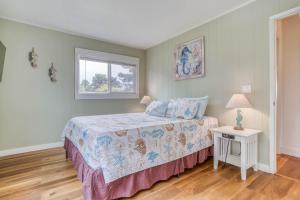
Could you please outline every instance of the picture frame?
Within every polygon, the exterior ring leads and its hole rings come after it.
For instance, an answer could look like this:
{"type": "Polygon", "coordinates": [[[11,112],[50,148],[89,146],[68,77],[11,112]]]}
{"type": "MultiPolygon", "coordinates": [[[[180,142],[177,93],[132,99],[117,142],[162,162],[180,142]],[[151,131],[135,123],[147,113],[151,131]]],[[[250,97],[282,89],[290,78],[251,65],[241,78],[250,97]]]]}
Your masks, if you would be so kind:
{"type": "Polygon", "coordinates": [[[205,47],[204,49],[205,43],[205,38],[206,37],[202,36],[187,42],[177,45],[175,49],[175,80],[183,80],[204,77],[205,75],[205,47]]]}

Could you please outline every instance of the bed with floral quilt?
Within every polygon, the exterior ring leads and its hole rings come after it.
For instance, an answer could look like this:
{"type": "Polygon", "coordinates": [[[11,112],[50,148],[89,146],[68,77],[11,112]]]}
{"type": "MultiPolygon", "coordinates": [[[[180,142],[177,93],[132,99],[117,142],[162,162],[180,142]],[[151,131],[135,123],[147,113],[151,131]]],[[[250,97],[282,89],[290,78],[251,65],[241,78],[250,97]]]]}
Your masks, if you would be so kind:
{"type": "Polygon", "coordinates": [[[129,113],[123,114],[76,117],[71,119],[66,125],[63,132],[63,137],[65,141],[65,148],[69,159],[72,160],[80,178],[83,183],[83,192],[85,199],[114,199],[124,197],[129,197],[141,190],[149,188],[156,182],[167,179],[172,176],[181,173],[187,168],[192,168],[198,163],[204,162],[211,153],[213,141],[210,129],[218,126],[218,122],[216,118],[210,117],[189,120],[183,119],[151,116],[145,113],[129,113]]]}

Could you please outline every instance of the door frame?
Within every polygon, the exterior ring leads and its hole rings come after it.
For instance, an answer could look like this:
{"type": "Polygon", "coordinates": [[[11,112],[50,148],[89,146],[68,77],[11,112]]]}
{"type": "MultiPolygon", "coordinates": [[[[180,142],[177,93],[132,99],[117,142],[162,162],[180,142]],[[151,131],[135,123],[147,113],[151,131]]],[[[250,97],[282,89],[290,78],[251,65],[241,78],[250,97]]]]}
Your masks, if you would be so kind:
{"type": "Polygon", "coordinates": [[[269,169],[270,173],[276,173],[277,169],[277,158],[276,160],[277,149],[276,140],[277,132],[276,128],[277,124],[277,37],[276,39],[277,33],[277,23],[276,25],[277,20],[283,19],[293,15],[298,14],[300,13],[300,6],[297,7],[283,12],[270,17],[269,20],[269,44],[270,70],[270,119],[269,128],[270,132],[269,136],[270,144],[270,164],[269,169]]]}

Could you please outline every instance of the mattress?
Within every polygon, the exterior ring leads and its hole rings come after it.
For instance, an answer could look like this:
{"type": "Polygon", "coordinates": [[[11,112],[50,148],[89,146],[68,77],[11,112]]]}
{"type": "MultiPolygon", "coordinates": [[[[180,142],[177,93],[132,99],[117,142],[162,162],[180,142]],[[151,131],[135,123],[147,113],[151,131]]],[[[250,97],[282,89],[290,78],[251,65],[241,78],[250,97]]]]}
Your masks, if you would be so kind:
{"type": "Polygon", "coordinates": [[[129,113],[125,114],[107,115],[77,117],[73,118],[67,123],[63,132],[63,138],[68,138],[79,151],[86,163],[94,170],[101,169],[106,184],[122,177],[176,160],[211,146],[213,142],[210,129],[218,126],[218,122],[216,118],[210,117],[205,117],[202,119],[187,120],[174,118],[168,118],[151,116],[144,113],[129,113]]]}

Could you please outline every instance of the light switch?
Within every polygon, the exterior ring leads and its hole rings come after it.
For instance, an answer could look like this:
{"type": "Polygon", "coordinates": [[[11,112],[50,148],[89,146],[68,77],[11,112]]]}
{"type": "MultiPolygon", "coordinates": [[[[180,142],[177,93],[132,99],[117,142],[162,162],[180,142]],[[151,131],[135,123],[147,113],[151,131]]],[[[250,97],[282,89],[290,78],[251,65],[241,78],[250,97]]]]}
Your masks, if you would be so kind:
{"type": "Polygon", "coordinates": [[[242,85],[241,90],[243,91],[241,92],[247,94],[251,93],[251,85],[249,84],[247,85],[242,85]]]}

